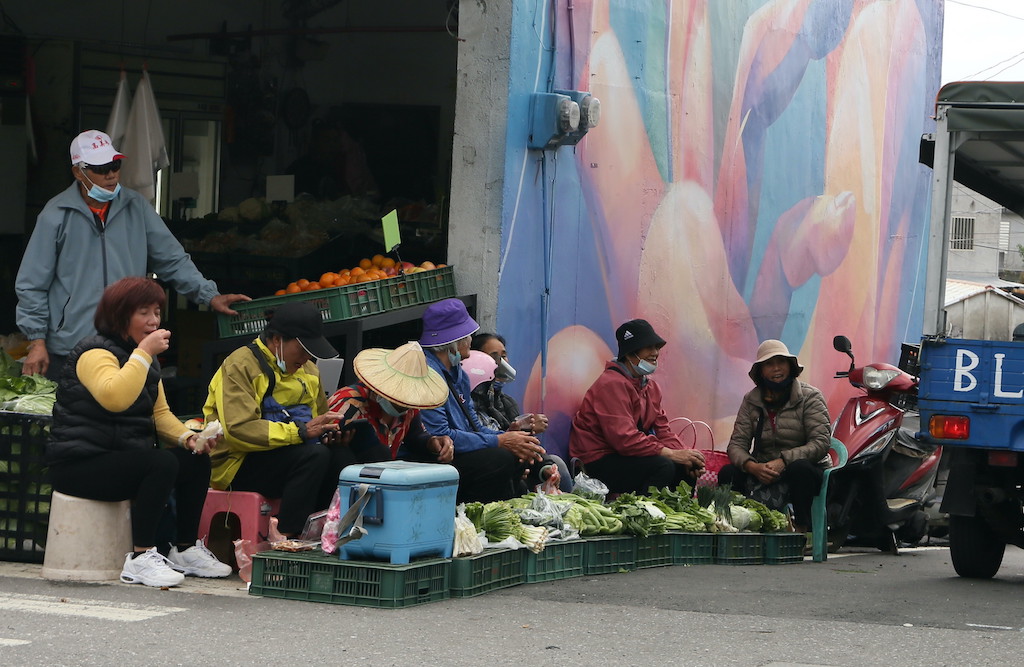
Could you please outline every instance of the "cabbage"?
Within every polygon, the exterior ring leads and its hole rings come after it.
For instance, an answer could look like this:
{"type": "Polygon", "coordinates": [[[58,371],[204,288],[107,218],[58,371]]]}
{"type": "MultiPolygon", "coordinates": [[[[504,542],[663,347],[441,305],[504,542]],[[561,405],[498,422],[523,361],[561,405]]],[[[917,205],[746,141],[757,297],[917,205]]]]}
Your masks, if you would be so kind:
{"type": "Polygon", "coordinates": [[[730,523],[740,531],[748,530],[752,520],[753,513],[746,508],[738,505],[732,505],[730,508],[731,519],[730,523]]]}

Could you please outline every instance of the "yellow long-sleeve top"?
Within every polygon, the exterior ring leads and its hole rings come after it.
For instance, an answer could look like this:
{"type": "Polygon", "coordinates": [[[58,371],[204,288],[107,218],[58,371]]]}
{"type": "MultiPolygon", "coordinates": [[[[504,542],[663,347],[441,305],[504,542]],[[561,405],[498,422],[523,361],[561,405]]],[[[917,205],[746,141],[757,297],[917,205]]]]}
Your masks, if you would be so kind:
{"type": "MultiPolygon", "coordinates": [[[[243,347],[236,350],[226,358],[211,380],[208,397],[203,409],[206,422],[218,419],[223,427],[224,441],[211,455],[211,487],[222,490],[227,489],[248,453],[267,451],[276,448],[303,443],[297,424],[264,420],[260,403],[269,386],[269,378],[249,347],[243,347]]],[[[256,344],[275,373],[274,399],[285,406],[309,405],[313,418],[327,412],[326,396],[320,385],[319,374],[315,364],[310,361],[294,373],[284,374],[277,368],[274,355],[258,338],[256,344]]]]}
{"type": "MultiPolygon", "coordinates": [[[[76,367],[77,374],[83,385],[103,408],[112,412],[123,412],[136,401],[143,390],[152,361],[151,355],[140,349],[135,349],[124,366],[120,366],[117,358],[110,351],[100,348],[94,348],[84,352],[79,358],[76,367]]],[[[163,443],[181,445],[192,433],[172,412],[167,402],[162,382],[159,383],[153,418],[158,436],[163,443]]]]}

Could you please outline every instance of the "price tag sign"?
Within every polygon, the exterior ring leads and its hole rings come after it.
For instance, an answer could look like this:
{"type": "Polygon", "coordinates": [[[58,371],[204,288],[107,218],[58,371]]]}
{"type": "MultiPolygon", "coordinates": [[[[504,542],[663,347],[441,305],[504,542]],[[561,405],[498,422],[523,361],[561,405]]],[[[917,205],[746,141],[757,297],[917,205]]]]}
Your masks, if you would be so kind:
{"type": "Polygon", "coordinates": [[[390,252],[400,245],[401,242],[397,211],[393,210],[382,218],[382,222],[384,238],[384,243],[386,252],[390,252]]]}

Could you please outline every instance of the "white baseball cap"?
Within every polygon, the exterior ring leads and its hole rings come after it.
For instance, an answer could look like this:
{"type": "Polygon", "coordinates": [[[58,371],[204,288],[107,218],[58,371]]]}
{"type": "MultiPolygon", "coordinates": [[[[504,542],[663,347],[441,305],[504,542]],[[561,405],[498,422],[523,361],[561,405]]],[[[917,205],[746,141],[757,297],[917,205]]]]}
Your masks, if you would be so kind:
{"type": "Polygon", "coordinates": [[[83,162],[89,165],[98,166],[106,164],[125,157],[114,148],[110,138],[106,133],[96,130],[86,130],[73,139],[70,146],[70,154],[72,166],[83,162]]]}

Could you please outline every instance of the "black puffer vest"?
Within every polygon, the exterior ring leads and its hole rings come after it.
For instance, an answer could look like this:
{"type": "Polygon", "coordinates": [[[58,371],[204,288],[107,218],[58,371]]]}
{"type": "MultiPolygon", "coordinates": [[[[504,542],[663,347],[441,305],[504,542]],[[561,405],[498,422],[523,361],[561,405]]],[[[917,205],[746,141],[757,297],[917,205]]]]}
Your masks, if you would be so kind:
{"type": "Polygon", "coordinates": [[[87,457],[110,451],[151,448],[156,447],[156,435],[153,417],[160,381],[159,365],[155,360],[151,366],[145,384],[136,401],[123,412],[110,412],[100,405],[78,378],[76,368],[79,357],[88,350],[99,348],[112,352],[122,367],[127,363],[135,346],[127,342],[99,336],[83,339],[69,354],[57,389],[50,438],[46,448],[47,460],[50,465],[87,457]]]}

